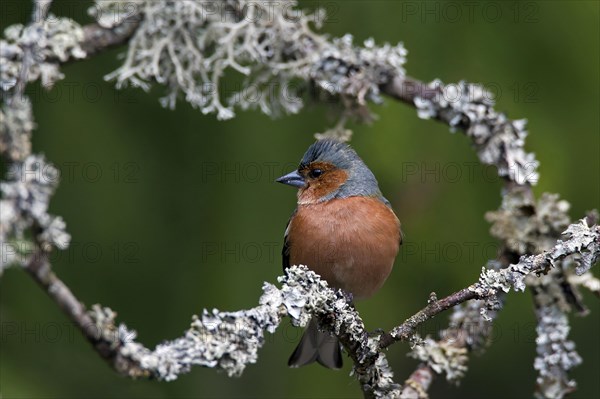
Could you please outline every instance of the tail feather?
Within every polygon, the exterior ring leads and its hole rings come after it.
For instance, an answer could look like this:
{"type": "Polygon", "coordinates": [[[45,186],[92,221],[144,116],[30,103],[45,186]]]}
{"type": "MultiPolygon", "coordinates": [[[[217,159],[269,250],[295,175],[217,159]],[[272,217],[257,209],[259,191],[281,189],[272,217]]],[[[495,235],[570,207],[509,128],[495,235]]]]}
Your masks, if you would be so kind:
{"type": "Polygon", "coordinates": [[[340,369],[343,364],[339,340],[334,336],[327,333],[319,331],[316,320],[311,320],[298,345],[292,354],[288,362],[289,367],[300,367],[315,362],[315,361],[328,368],[335,369],[340,369]]]}

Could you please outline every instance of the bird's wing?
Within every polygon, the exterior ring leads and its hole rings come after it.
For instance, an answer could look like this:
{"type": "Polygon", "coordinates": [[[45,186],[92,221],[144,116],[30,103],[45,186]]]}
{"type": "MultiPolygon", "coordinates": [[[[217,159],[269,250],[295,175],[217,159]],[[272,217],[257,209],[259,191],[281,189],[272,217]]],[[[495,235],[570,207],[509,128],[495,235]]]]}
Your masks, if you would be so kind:
{"type": "Polygon", "coordinates": [[[291,221],[297,212],[297,208],[290,217],[287,223],[284,235],[284,241],[282,251],[282,265],[285,274],[285,270],[290,266],[290,244],[288,235],[289,233],[291,221]]]}

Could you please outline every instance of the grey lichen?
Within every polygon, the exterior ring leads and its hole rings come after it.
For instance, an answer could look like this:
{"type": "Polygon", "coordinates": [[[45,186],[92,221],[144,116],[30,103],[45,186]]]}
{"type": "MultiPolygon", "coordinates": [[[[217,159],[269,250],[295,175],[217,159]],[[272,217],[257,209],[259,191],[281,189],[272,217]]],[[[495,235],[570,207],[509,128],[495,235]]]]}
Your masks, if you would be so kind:
{"type": "MultiPolygon", "coordinates": [[[[351,375],[356,375],[362,386],[364,392],[368,392],[372,397],[379,398],[397,398],[400,394],[400,385],[395,383],[393,379],[394,378],[393,371],[384,354],[379,352],[375,356],[375,361],[366,368],[356,364],[354,364],[351,375]]],[[[377,347],[377,341],[373,339],[369,339],[368,347],[375,351],[377,347]]]]}
{"type": "Polygon", "coordinates": [[[598,225],[589,226],[585,218],[576,223],[570,225],[563,233],[565,240],[558,240],[554,247],[537,255],[522,256],[519,262],[501,270],[484,269],[478,283],[473,289],[482,296],[493,295],[501,290],[507,292],[512,288],[518,291],[524,291],[526,281],[533,291],[538,321],[536,332],[537,356],[533,367],[539,371],[537,396],[548,398],[561,398],[575,388],[575,382],[569,379],[567,373],[571,368],[581,363],[581,359],[575,351],[575,344],[566,338],[570,329],[566,313],[571,309],[570,302],[578,303],[577,298],[571,299],[578,294],[569,288],[566,292],[564,286],[564,275],[568,276],[572,268],[566,269],[564,265],[577,264],[575,271],[579,274],[586,273],[600,256],[600,229],[598,225]],[[563,262],[568,257],[570,263],[563,262]]]}
{"type": "Polygon", "coordinates": [[[511,190],[502,197],[502,204],[499,210],[487,212],[486,219],[493,224],[489,232],[494,236],[499,239],[511,250],[518,254],[533,253],[538,253],[549,249],[555,244],[556,240],[571,222],[568,213],[570,206],[568,202],[560,199],[558,194],[543,193],[538,201],[534,201],[525,190],[511,190]]]}
{"type": "Polygon", "coordinates": [[[432,371],[426,364],[422,364],[416,369],[404,383],[403,388],[400,394],[400,399],[428,399],[429,397],[427,391],[433,381],[434,376],[432,371]]]}
{"type": "Polygon", "coordinates": [[[24,64],[26,69],[25,76],[27,82],[20,82],[23,84],[40,79],[42,86],[49,88],[57,81],[63,78],[58,65],[70,59],[80,59],[86,56],[80,45],[85,35],[80,25],[68,18],[61,18],[51,15],[44,20],[25,26],[19,24],[10,26],[4,30],[4,39],[0,40],[0,62],[2,66],[0,74],[0,90],[7,91],[13,89],[21,78],[22,69],[24,64]]]}
{"type": "Polygon", "coordinates": [[[600,296],[600,279],[596,278],[591,272],[587,272],[580,275],[572,274],[567,276],[568,282],[573,286],[579,286],[584,287],[593,293],[597,296],[600,296]]]}
{"type": "MultiPolygon", "coordinates": [[[[245,109],[258,108],[267,115],[298,112],[303,106],[302,93],[311,81],[324,93],[340,97],[346,109],[360,109],[354,114],[362,115],[366,101],[379,99],[379,87],[387,78],[386,70],[402,74],[406,51],[402,44],[375,46],[373,40],[367,40],[362,47],[354,45],[351,34],[331,41],[313,31],[311,25],[318,29],[326,17],[321,9],[311,13],[296,9],[297,2],[292,0],[255,2],[247,0],[220,2],[198,0],[181,2],[153,0],[136,2],[136,11],[144,15],[144,19],[130,43],[124,64],[107,78],[116,80],[118,87],[128,84],[148,89],[154,81],[167,86],[167,94],[161,102],[166,106],[173,108],[180,93],[192,105],[205,113],[216,113],[219,119],[233,118],[235,106],[245,109]],[[227,71],[234,71],[246,77],[244,82],[235,89],[223,87],[222,78],[227,71]]],[[[120,1],[100,1],[99,5],[105,10],[116,9],[120,1]]]]}
{"type": "Polygon", "coordinates": [[[461,353],[454,350],[481,349],[486,345],[490,329],[486,323],[495,317],[502,304],[502,294],[511,290],[524,291],[527,282],[533,291],[537,309],[538,323],[536,330],[538,334],[537,345],[538,356],[534,366],[539,373],[538,384],[538,393],[544,397],[559,398],[574,388],[574,382],[568,379],[567,372],[581,362],[572,342],[567,340],[569,326],[566,314],[571,308],[565,294],[560,273],[569,273],[565,265],[578,264],[577,270],[585,273],[600,257],[600,229],[598,225],[589,226],[585,218],[578,223],[569,225],[563,233],[566,239],[557,241],[554,246],[537,255],[522,256],[517,264],[513,264],[501,269],[494,265],[488,268],[483,268],[479,281],[469,288],[482,299],[455,307],[449,328],[441,334],[442,340],[436,341],[428,338],[422,343],[415,346],[410,355],[421,360],[438,373],[445,372],[449,380],[461,377],[466,370],[467,357],[462,358],[461,353]]]}
{"type": "Polygon", "coordinates": [[[531,289],[536,307],[537,325],[537,355],[534,365],[539,374],[537,378],[538,386],[536,393],[537,397],[560,398],[575,389],[575,381],[568,378],[568,371],[582,361],[575,351],[574,344],[566,338],[570,329],[567,315],[574,308],[581,314],[587,314],[587,309],[583,303],[578,289],[578,285],[572,282],[572,276],[588,273],[587,282],[595,280],[588,271],[599,257],[597,226],[589,227],[585,218],[576,224],[569,225],[570,220],[568,214],[569,204],[557,195],[544,193],[536,203],[522,190],[511,190],[504,196],[501,208],[485,215],[492,223],[491,234],[502,240],[509,249],[517,253],[539,253],[546,250],[545,255],[527,259],[521,258],[520,264],[525,264],[525,268],[511,265],[507,271],[511,276],[507,279],[500,278],[503,290],[510,289],[511,283],[516,288],[524,288],[523,282],[531,289]],[[569,239],[565,241],[555,241],[563,232],[569,239]]]}
{"type": "Polygon", "coordinates": [[[18,96],[10,98],[10,101],[5,101],[0,108],[0,155],[5,159],[11,161],[23,161],[31,152],[31,134],[35,126],[32,113],[32,108],[31,103],[27,97],[18,96]]]}
{"type": "MultiPolygon", "coordinates": [[[[10,165],[6,180],[0,183],[0,191],[2,195],[0,202],[0,213],[2,217],[2,224],[0,224],[0,243],[4,251],[8,247],[6,243],[10,240],[21,240],[25,238],[27,233],[33,228],[37,235],[37,239],[46,250],[55,247],[62,249],[66,248],[70,241],[70,236],[65,229],[65,224],[61,217],[49,215],[48,208],[50,199],[58,183],[59,177],[59,172],[54,166],[46,162],[44,156],[29,155],[21,162],[16,162],[10,165]]],[[[9,265],[4,263],[5,256],[0,264],[0,269],[9,265]]],[[[27,262],[23,260],[23,264],[27,262]]]]}
{"type": "Polygon", "coordinates": [[[259,306],[245,311],[232,312],[204,311],[200,317],[194,316],[190,327],[181,338],[160,344],[152,351],[135,341],[136,333],[122,324],[115,328],[114,320],[116,315],[109,309],[94,308],[91,314],[101,332],[100,336],[116,349],[123,365],[121,372],[127,374],[150,376],[162,380],[170,381],[175,379],[181,374],[189,372],[192,366],[200,366],[212,368],[226,372],[228,376],[240,376],[247,365],[256,362],[258,350],[264,343],[264,330],[273,333],[285,314],[284,295],[272,285],[265,284],[259,306]]]}
{"type": "Polygon", "coordinates": [[[597,226],[589,226],[587,219],[583,219],[578,223],[569,225],[564,234],[570,238],[565,241],[559,240],[558,245],[554,247],[550,256],[553,267],[544,275],[539,277],[529,276],[525,280],[527,285],[533,289],[537,304],[556,304],[562,311],[570,312],[574,306],[580,315],[585,315],[588,311],[583,303],[579,288],[579,284],[594,291],[594,278],[589,271],[593,264],[597,263],[600,252],[598,238],[596,232],[597,226]],[[588,274],[587,278],[578,279],[575,277],[588,274]]]}
{"type": "Polygon", "coordinates": [[[417,97],[414,102],[420,117],[424,119],[435,118],[440,119],[448,123],[453,131],[458,128],[464,129],[465,133],[471,138],[475,148],[482,163],[497,166],[499,176],[505,177],[519,184],[536,184],[539,178],[537,168],[539,164],[533,153],[527,153],[524,149],[524,145],[527,134],[525,120],[509,120],[506,115],[495,110],[493,96],[480,85],[466,83],[462,81],[457,84],[450,84],[444,85],[439,79],[428,84],[432,90],[437,91],[437,95],[427,98],[417,97]]]}
{"type": "Polygon", "coordinates": [[[578,265],[576,270],[582,273],[588,270],[600,258],[600,225],[588,226],[586,219],[582,219],[577,223],[569,225],[563,233],[567,238],[566,240],[559,240],[552,248],[537,255],[522,256],[517,264],[512,264],[505,269],[497,270],[483,268],[479,281],[473,288],[482,298],[499,291],[507,292],[511,289],[518,291],[525,291],[525,277],[531,274],[545,274],[558,262],[567,256],[578,255],[572,260],[578,265]]]}
{"type": "Polygon", "coordinates": [[[400,75],[404,74],[403,66],[406,61],[407,52],[401,42],[394,47],[387,43],[380,47],[376,46],[373,39],[366,40],[361,47],[354,45],[352,35],[347,34],[340,38],[332,40],[330,44],[323,46],[321,57],[311,68],[310,77],[321,89],[330,94],[339,95],[348,100],[356,101],[357,105],[366,105],[367,100],[378,102],[382,101],[379,95],[379,86],[386,82],[391,71],[400,75]]]}
{"type": "Polygon", "coordinates": [[[448,381],[457,383],[465,374],[468,368],[467,365],[468,361],[467,348],[454,345],[453,343],[445,340],[437,341],[429,337],[423,340],[415,344],[411,352],[409,352],[409,356],[417,359],[425,363],[437,373],[440,374],[444,373],[448,381]]]}
{"type": "Polygon", "coordinates": [[[204,311],[200,317],[194,317],[190,327],[182,337],[162,343],[152,350],[135,341],[136,333],[122,324],[117,326],[115,322],[116,314],[109,309],[97,305],[89,312],[98,331],[98,339],[105,342],[118,353],[116,357],[122,373],[135,377],[144,376],[169,381],[176,379],[179,375],[190,371],[192,366],[201,366],[223,371],[229,376],[240,376],[248,365],[257,362],[258,351],[265,342],[264,332],[274,333],[284,316],[290,316],[295,325],[306,325],[311,317],[318,317],[321,329],[343,336],[343,342],[353,345],[357,359],[361,359],[353,371],[361,383],[376,397],[388,397],[398,386],[393,383],[393,375],[384,355],[377,350],[377,341],[365,339],[366,335],[363,324],[358,314],[342,292],[333,290],[316,274],[304,266],[294,266],[286,269],[286,275],[279,279],[282,284],[281,290],[265,282],[262,294],[257,307],[237,312],[204,311]]]}
{"type": "Polygon", "coordinates": [[[581,275],[588,271],[598,260],[600,256],[600,241],[598,234],[600,227],[597,225],[589,226],[586,219],[582,219],[577,224],[571,224],[563,234],[568,236],[569,240],[561,241],[554,247],[552,254],[552,259],[558,259],[573,254],[579,254],[579,257],[573,260],[577,264],[576,271],[576,275],[581,275]]]}
{"type": "Polygon", "coordinates": [[[26,265],[29,260],[20,248],[15,248],[15,242],[28,243],[34,240],[45,251],[50,251],[53,247],[64,249],[69,245],[70,237],[65,228],[65,223],[60,217],[52,216],[48,213],[49,202],[58,184],[59,172],[40,155],[31,155],[31,134],[35,126],[30,102],[23,92],[26,84],[40,79],[43,86],[49,88],[63,76],[59,69],[59,63],[72,59],[79,59],[86,56],[80,46],[84,36],[82,28],[71,19],[52,16],[46,17],[50,1],[40,1],[35,3],[32,23],[26,26],[14,24],[4,30],[4,39],[0,40],[0,92],[3,102],[0,112],[0,153],[6,161],[9,168],[6,178],[0,184],[2,195],[0,202],[0,213],[2,217],[0,228],[0,245],[2,249],[2,258],[0,262],[0,272],[10,264],[26,265]],[[33,237],[27,236],[33,231],[33,237]],[[20,252],[20,256],[13,255],[20,252]]]}
{"type": "Polygon", "coordinates": [[[572,368],[582,363],[582,359],[575,350],[575,344],[567,338],[570,328],[566,314],[555,305],[543,306],[537,309],[538,324],[536,328],[537,336],[536,340],[537,350],[537,355],[534,362],[534,367],[538,372],[536,397],[555,399],[562,398],[575,389],[576,385],[574,380],[569,379],[567,372],[572,368]]]}
{"type": "Polygon", "coordinates": [[[360,316],[348,300],[345,294],[339,290],[334,291],[328,288],[326,283],[316,274],[303,266],[295,266],[286,270],[286,277],[279,279],[284,285],[281,290],[285,298],[284,303],[289,314],[294,324],[303,326],[307,324],[311,317],[317,317],[321,328],[338,336],[345,347],[353,347],[351,355],[354,361],[352,373],[359,380],[364,392],[368,392],[372,397],[396,397],[399,393],[399,385],[393,382],[393,372],[385,356],[379,349],[378,338],[367,336],[365,328],[360,316]]]}
{"type": "MultiPolygon", "coordinates": [[[[481,352],[489,345],[493,327],[491,322],[496,318],[503,305],[504,300],[504,296],[502,292],[497,292],[485,300],[472,300],[454,307],[452,311],[448,328],[444,330],[440,333],[440,337],[445,340],[449,340],[458,341],[470,350],[477,352],[481,352]]],[[[500,270],[498,262],[492,261],[488,262],[487,269],[492,270],[500,270]]]]}
{"type": "MultiPolygon", "coordinates": [[[[468,370],[468,351],[482,352],[490,342],[492,327],[491,321],[497,317],[503,301],[503,295],[496,294],[484,300],[472,300],[454,307],[448,327],[440,332],[440,340],[436,341],[428,336],[424,341],[417,335],[411,339],[412,349],[408,356],[421,360],[423,364],[438,374],[445,374],[448,381],[458,384],[468,370]]],[[[497,265],[492,263],[487,266],[493,269],[498,269],[497,265]]]]}
{"type": "Polygon", "coordinates": [[[88,14],[95,19],[103,28],[113,28],[123,23],[128,18],[135,14],[140,13],[145,0],[117,0],[113,1],[97,0],[93,6],[88,9],[88,14]]]}
{"type": "MultiPolygon", "coordinates": [[[[576,383],[568,377],[568,371],[572,368],[581,363],[581,359],[575,350],[575,344],[567,339],[570,328],[568,317],[574,306],[580,314],[586,314],[587,310],[581,299],[577,286],[568,282],[568,276],[575,274],[571,259],[563,259],[555,263],[555,267],[546,274],[536,278],[532,275],[528,276],[526,281],[532,292],[536,311],[537,324],[536,329],[537,336],[536,343],[537,355],[534,362],[534,368],[538,371],[536,396],[547,398],[561,398],[575,389],[576,383]]],[[[570,255],[571,258],[578,255],[570,255]]]]}
{"type": "Polygon", "coordinates": [[[124,324],[115,325],[116,314],[112,310],[95,305],[90,313],[98,331],[98,339],[108,343],[111,348],[116,351],[117,367],[121,373],[134,377],[151,377],[161,380],[170,381],[175,379],[181,374],[189,372],[192,366],[200,366],[212,368],[226,372],[228,376],[240,376],[248,364],[256,362],[258,349],[264,344],[264,330],[273,333],[286,313],[284,305],[284,295],[272,285],[265,284],[259,306],[245,311],[232,312],[204,311],[200,317],[194,316],[190,327],[181,338],[159,344],[153,351],[136,342],[136,332],[127,328],[124,324]]]}

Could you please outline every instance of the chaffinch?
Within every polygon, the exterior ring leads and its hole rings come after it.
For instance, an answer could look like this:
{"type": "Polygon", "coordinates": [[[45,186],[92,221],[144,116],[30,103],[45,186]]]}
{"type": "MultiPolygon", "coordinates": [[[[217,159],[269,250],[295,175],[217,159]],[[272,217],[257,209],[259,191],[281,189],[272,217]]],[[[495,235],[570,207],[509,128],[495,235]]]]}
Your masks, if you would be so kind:
{"type": "MultiPolygon", "coordinates": [[[[306,265],[321,276],[332,287],[351,293],[354,299],[362,299],[372,296],[383,284],[391,270],[402,240],[399,220],[394,213],[388,200],[382,195],[375,177],[355,151],[346,144],[332,139],[325,139],[316,142],[309,147],[296,170],[275,181],[299,188],[297,207],[289,220],[286,228],[282,253],[284,270],[291,265],[306,265]]],[[[337,369],[342,367],[341,349],[337,338],[318,330],[316,322],[312,320],[288,362],[290,367],[299,367],[316,361],[326,367],[337,369]]]]}

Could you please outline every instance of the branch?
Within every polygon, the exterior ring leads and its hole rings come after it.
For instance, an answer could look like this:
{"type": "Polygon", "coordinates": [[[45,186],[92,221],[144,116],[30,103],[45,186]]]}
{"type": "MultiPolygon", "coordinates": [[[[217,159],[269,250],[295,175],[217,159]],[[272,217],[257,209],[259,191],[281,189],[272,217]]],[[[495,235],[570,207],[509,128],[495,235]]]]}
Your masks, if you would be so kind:
{"type": "Polygon", "coordinates": [[[394,328],[391,332],[383,334],[380,338],[379,344],[382,349],[386,348],[395,342],[400,341],[406,341],[413,337],[416,331],[419,326],[440,313],[466,301],[477,298],[480,299],[474,289],[475,284],[454,293],[440,300],[436,300],[430,303],[424,308],[406,320],[400,325],[394,328]]]}
{"type": "MultiPolygon", "coordinates": [[[[291,14],[295,1],[285,1],[273,7],[243,0],[219,3],[198,1],[177,2],[133,0],[134,9],[123,9],[124,0],[98,2],[98,22],[82,27],[67,18],[46,18],[48,1],[36,0],[36,17],[31,25],[8,27],[0,55],[3,68],[0,80],[5,103],[0,113],[0,151],[12,164],[8,180],[2,184],[2,215],[9,215],[0,228],[0,242],[5,244],[8,236],[20,241],[32,231],[38,252],[24,264],[32,276],[76,323],[97,351],[118,371],[129,376],[169,380],[197,365],[221,369],[231,375],[239,375],[247,364],[254,362],[265,330],[274,330],[283,316],[290,315],[296,325],[304,325],[308,317],[317,316],[322,328],[339,336],[354,363],[354,371],[366,396],[424,397],[435,373],[445,372],[449,381],[457,381],[466,371],[467,351],[485,346],[487,322],[498,314],[505,292],[532,287],[537,307],[539,392],[546,396],[561,397],[575,386],[565,375],[578,359],[567,338],[569,305],[585,311],[577,291],[578,284],[597,291],[597,280],[587,271],[598,258],[598,227],[583,221],[569,226],[568,203],[546,193],[536,202],[531,188],[539,178],[535,156],[524,151],[525,121],[512,120],[494,109],[493,99],[481,86],[460,82],[456,84],[424,83],[404,75],[405,50],[402,44],[377,46],[371,39],[357,46],[349,35],[333,40],[314,32],[308,25],[320,26],[323,16],[320,12],[291,14]],[[369,338],[357,313],[350,307],[343,295],[325,288],[322,281],[302,268],[292,268],[279,290],[267,283],[258,307],[238,312],[204,312],[181,338],[160,345],[153,351],[132,340],[136,333],[114,323],[115,313],[98,305],[89,312],[51,271],[45,251],[52,247],[65,248],[69,240],[63,220],[46,212],[57,181],[43,181],[22,172],[47,166],[43,158],[31,154],[29,140],[33,126],[30,103],[21,95],[26,84],[40,78],[46,88],[61,77],[60,64],[89,58],[109,48],[129,42],[124,65],[109,76],[120,85],[131,84],[146,88],[157,81],[168,88],[162,105],[173,106],[180,95],[203,112],[216,112],[219,119],[232,118],[234,107],[257,108],[269,115],[298,112],[303,105],[294,82],[300,81],[313,92],[315,99],[335,100],[340,110],[340,121],[324,134],[346,139],[351,135],[343,126],[348,119],[369,120],[368,102],[379,102],[381,93],[415,107],[421,118],[438,120],[470,137],[482,163],[495,166],[505,181],[502,208],[486,215],[493,224],[492,233],[505,245],[499,261],[484,269],[478,282],[441,300],[432,299],[426,307],[379,339],[369,338]],[[403,391],[394,382],[382,350],[394,342],[410,339],[414,347],[411,355],[423,361],[406,382],[403,391]],[[236,93],[224,105],[220,97],[219,82],[228,67],[248,77],[243,88],[245,96],[260,99],[252,104],[236,93]],[[419,338],[415,331],[424,322],[450,308],[454,309],[450,325],[439,341],[419,338]],[[555,242],[565,227],[568,240],[555,242]],[[570,362],[552,363],[557,356],[569,358],[570,362]],[[220,13],[205,7],[220,6],[220,13]],[[578,264],[574,274],[569,262],[578,264]],[[248,334],[257,340],[248,343],[248,334]],[[466,331],[474,323],[476,331],[466,331]]],[[[15,253],[2,257],[0,272],[10,263],[17,263],[15,253]]]]}
{"type": "Polygon", "coordinates": [[[393,375],[384,354],[378,352],[376,343],[367,336],[362,320],[344,293],[332,289],[316,274],[303,266],[295,266],[286,270],[287,275],[279,278],[281,289],[265,282],[259,305],[251,309],[234,312],[204,311],[200,317],[194,316],[189,330],[180,338],[162,343],[152,350],[135,341],[136,333],[122,324],[115,325],[116,314],[112,310],[94,305],[91,310],[86,308],[71,291],[51,270],[47,254],[38,250],[31,258],[26,268],[30,275],[74,323],[100,356],[107,361],[120,374],[133,378],[146,378],[170,381],[187,372],[195,365],[224,371],[230,376],[240,376],[247,365],[256,362],[258,350],[265,342],[264,332],[274,333],[284,317],[289,316],[296,326],[305,326],[312,317],[317,317],[321,328],[338,336],[354,362],[354,371],[367,397],[383,397],[397,391],[398,385],[393,383],[393,375]]]}
{"type": "Polygon", "coordinates": [[[87,59],[108,49],[124,44],[134,35],[142,20],[143,15],[139,14],[134,14],[114,26],[104,27],[98,23],[94,23],[83,26],[83,31],[84,35],[81,44],[82,49],[86,54],[85,58],[87,59]]]}
{"type": "Polygon", "coordinates": [[[425,364],[421,364],[409,377],[404,383],[403,388],[400,394],[400,399],[424,399],[428,398],[427,392],[433,380],[434,371],[425,364]]]}
{"type": "Polygon", "coordinates": [[[501,292],[508,293],[511,288],[517,291],[524,291],[525,285],[524,280],[529,275],[538,275],[545,274],[559,261],[567,256],[579,254],[580,258],[576,260],[578,264],[578,275],[587,272],[600,256],[600,225],[588,226],[586,219],[582,219],[578,224],[570,225],[563,234],[569,237],[566,241],[559,241],[552,249],[536,255],[522,256],[519,262],[501,270],[483,268],[479,281],[440,300],[435,300],[420,311],[389,332],[381,336],[379,344],[382,349],[397,341],[404,341],[413,337],[418,327],[425,322],[443,311],[472,299],[484,300],[494,298],[501,292]]]}
{"type": "MultiPolygon", "coordinates": [[[[105,359],[121,374],[135,378],[176,379],[179,374],[189,372],[191,366],[196,365],[224,370],[230,376],[240,376],[247,364],[256,362],[258,350],[264,342],[264,330],[273,333],[284,316],[290,316],[296,325],[306,325],[312,316],[319,318],[321,328],[338,336],[354,362],[354,371],[366,395],[376,397],[399,391],[399,386],[393,383],[393,375],[381,350],[394,342],[414,337],[418,326],[441,312],[471,299],[487,299],[511,288],[522,290],[526,275],[545,273],[557,262],[567,256],[580,254],[580,266],[585,270],[600,257],[600,226],[589,227],[584,219],[578,224],[571,225],[565,233],[569,238],[565,241],[559,241],[552,250],[536,255],[522,257],[519,263],[498,271],[484,268],[478,282],[443,299],[434,301],[402,324],[378,339],[369,339],[359,316],[342,292],[333,290],[313,272],[305,267],[292,267],[282,279],[282,289],[265,283],[258,307],[243,311],[234,312],[204,311],[202,318],[194,317],[191,327],[183,337],[161,344],[153,351],[134,341],[136,334],[123,325],[115,326],[115,312],[96,306],[89,312],[51,270],[46,253],[39,251],[33,255],[27,267],[28,272],[79,328],[101,357],[105,359]]],[[[421,356],[434,371],[439,365],[439,358],[429,358],[433,350],[440,348],[429,342],[421,348],[421,356]]],[[[409,380],[408,388],[416,390],[416,384],[428,374],[424,364],[409,380]]]]}
{"type": "Polygon", "coordinates": [[[78,300],[67,286],[52,272],[47,253],[39,249],[32,256],[26,268],[31,276],[69,318],[91,344],[98,354],[120,373],[133,377],[148,376],[148,372],[139,364],[134,362],[115,347],[114,340],[107,337],[117,337],[114,331],[108,331],[98,324],[82,303],[78,300]]]}

